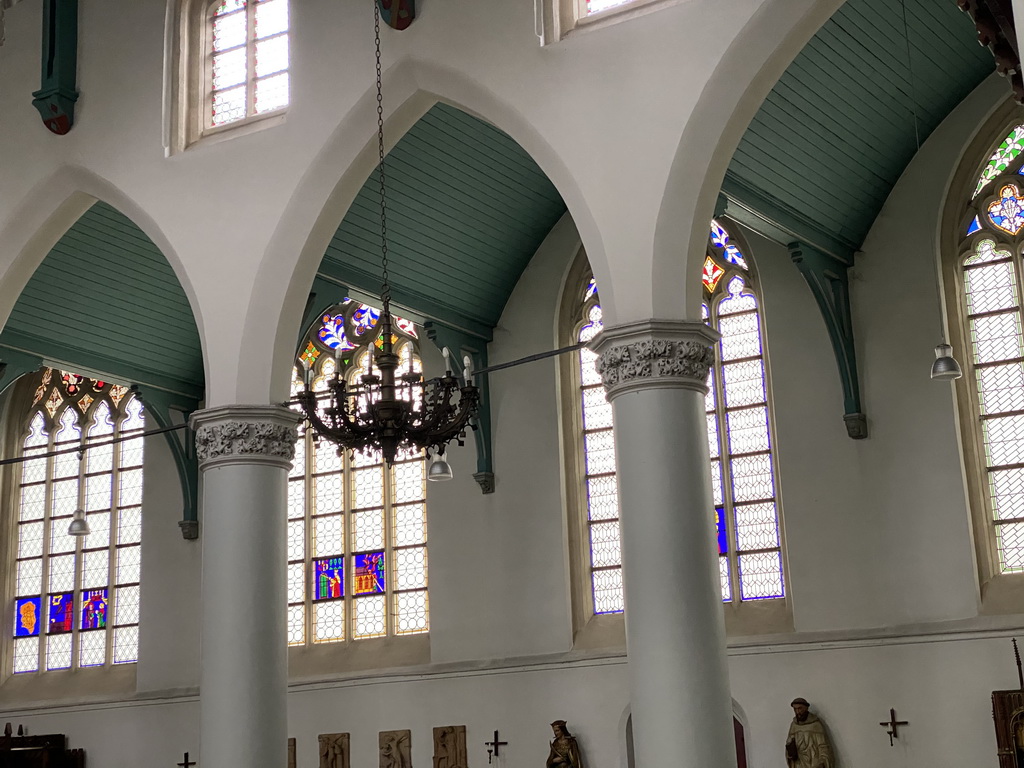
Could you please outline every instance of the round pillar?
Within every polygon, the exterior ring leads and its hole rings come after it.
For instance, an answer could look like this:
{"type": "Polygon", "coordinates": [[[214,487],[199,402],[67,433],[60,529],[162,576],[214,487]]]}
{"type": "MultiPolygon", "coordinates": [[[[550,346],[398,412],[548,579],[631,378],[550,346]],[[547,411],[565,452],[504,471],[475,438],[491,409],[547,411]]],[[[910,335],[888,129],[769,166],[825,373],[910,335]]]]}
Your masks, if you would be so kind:
{"type": "Polygon", "coordinates": [[[626,631],[636,768],[659,768],[669,755],[673,764],[687,768],[735,768],[736,760],[715,532],[704,397],[717,333],[702,323],[651,320],[607,328],[591,344],[599,355],[598,368],[613,410],[618,473],[626,631]]]}
{"type": "Polygon", "coordinates": [[[202,551],[203,555],[200,700],[201,704],[200,756],[203,764],[220,768],[282,768],[287,760],[286,516],[286,485],[297,436],[298,414],[280,406],[222,406],[198,412],[191,418],[202,481],[202,551]]]}

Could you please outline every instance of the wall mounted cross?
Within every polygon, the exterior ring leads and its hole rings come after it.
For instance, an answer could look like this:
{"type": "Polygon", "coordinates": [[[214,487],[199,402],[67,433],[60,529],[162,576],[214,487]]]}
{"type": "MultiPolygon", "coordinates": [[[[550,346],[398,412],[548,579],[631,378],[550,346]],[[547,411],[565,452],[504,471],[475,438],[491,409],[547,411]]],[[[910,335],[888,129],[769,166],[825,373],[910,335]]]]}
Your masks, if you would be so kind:
{"type": "Polygon", "coordinates": [[[485,746],[489,747],[488,752],[488,763],[490,764],[492,760],[492,756],[500,756],[500,746],[507,745],[509,742],[501,741],[499,739],[499,732],[495,730],[492,742],[485,742],[485,746]]]}
{"type": "Polygon", "coordinates": [[[909,721],[897,721],[895,710],[891,708],[890,711],[890,720],[887,722],[880,722],[879,725],[888,729],[887,734],[890,739],[890,747],[894,744],[893,739],[898,737],[898,727],[902,725],[907,725],[909,721]]]}
{"type": "Polygon", "coordinates": [[[181,768],[189,768],[198,764],[194,761],[189,761],[189,753],[185,751],[183,762],[176,764],[181,768]]]}

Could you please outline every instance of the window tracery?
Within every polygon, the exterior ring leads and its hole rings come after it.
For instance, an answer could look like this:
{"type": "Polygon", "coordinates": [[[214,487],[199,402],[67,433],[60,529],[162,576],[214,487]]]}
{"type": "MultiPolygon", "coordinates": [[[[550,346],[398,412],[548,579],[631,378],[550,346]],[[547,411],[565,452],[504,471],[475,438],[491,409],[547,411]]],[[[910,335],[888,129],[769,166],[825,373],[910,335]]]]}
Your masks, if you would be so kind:
{"type": "Polygon", "coordinates": [[[39,375],[22,440],[22,456],[29,459],[19,465],[15,518],[17,543],[14,588],[13,672],[17,674],[45,670],[72,669],[136,662],[138,654],[143,468],[143,405],[127,388],[47,367],[39,375]],[[69,536],[68,529],[75,508],[84,509],[91,533],[83,537],[69,536]],[[47,457],[46,452],[77,448],[135,435],[139,438],[47,457]]]}
{"type": "Polygon", "coordinates": [[[982,540],[989,543],[993,575],[1024,572],[1024,335],[1022,331],[1020,296],[1024,218],[1021,176],[1024,172],[1024,123],[1013,127],[983,166],[970,199],[963,202],[956,221],[958,248],[956,279],[959,311],[956,317],[962,332],[959,344],[967,361],[965,384],[971,391],[969,408],[973,427],[964,435],[978,447],[967,455],[975,458],[982,478],[979,503],[985,510],[982,540]]]}
{"type": "MultiPolygon", "coordinates": [[[[726,604],[786,597],[771,421],[761,319],[755,281],[744,247],[716,220],[711,225],[708,249],[701,276],[704,292],[704,320],[722,334],[708,382],[706,406],[722,596],[726,604]]],[[[578,439],[585,533],[591,610],[595,614],[622,612],[623,608],[619,520],[611,408],[595,368],[596,354],[584,347],[578,354],[575,376],[578,439]]],[[[603,327],[597,286],[592,276],[578,295],[574,331],[576,341],[589,342],[603,327]]]]}
{"type": "MultiPolygon", "coordinates": [[[[362,452],[340,456],[328,441],[316,441],[311,430],[306,430],[297,443],[288,492],[288,643],[294,646],[423,633],[429,630],[427,579],[427,540],[425,491],[426,467],[423,452],[400,454],[393,468],[388,468],[378,453],[362,452]]],[[[378,309],[349,300],[325,313],[306,339],[293,372],[292,392],[300,391],[307,376],[314,391],[323,392],[332,377],[339,376],[353,382],[373,369],[372,351],[381,345],[378,309]]],[[[399,370],[422,374],[416,327],[407,320],[395,318],[392,341],[401,362],[399,370]]]]}

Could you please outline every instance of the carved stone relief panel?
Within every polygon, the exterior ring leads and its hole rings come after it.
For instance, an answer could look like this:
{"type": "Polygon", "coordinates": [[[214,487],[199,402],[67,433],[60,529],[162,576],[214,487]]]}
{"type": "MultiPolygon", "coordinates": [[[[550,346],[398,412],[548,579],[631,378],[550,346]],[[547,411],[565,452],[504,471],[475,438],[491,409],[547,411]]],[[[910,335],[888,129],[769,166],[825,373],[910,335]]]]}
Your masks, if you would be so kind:
{"type": "Polygon", "coordinates": [[[466,731],[466,725],[437,727],[433,728],[434,746],[433,768],[468,768],[468,757],[466,731]]]}
{"type": "Polygon", "coordinates": [[[412,764],[411,757],[411,731],[406,730],[379,732],[379,768],[411,768],[412,764]]]}
{"type": "Polygon", "coordinates": [[[319,749],[319,768],[350,768],[350,733],[336,733],[334,734],[322,734],[318,735],[319,749]]]}

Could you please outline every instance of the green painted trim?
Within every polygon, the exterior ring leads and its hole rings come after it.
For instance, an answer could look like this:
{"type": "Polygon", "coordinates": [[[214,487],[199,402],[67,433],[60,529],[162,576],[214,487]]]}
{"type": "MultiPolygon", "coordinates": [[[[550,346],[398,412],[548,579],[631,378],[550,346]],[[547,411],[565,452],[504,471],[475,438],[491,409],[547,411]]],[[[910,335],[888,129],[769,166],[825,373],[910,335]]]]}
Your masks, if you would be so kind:
{"type": "Polygon", "coordinates": [[[74,108],[79,96],[77,86],[78,0],[43,0],[42,53],[41,68],[42,72],[40,89],[33,93],[33,105],[38,111],[45,126],[54,134],[61,135],[67,134],[74,125],[74,108]]]}
{"type": "Polygon", "coordinates": [[[24,375],[39,370],[45,364],[40,356],[18,350],[4,349],[0,351],[0,393],[7,390],[17,379],[24,375]]]}
{"type": "Polygon", "coordinates": [[[835,259],[804,243],[794,242],[788,245],[790,256],[807,283],[820,309],[834,350],[844,397],[844,417],[850,437],[857,439],[867,437],[866,421],[861,406],[857,365],[849,296],[848,267],[838,264],[835,259]]]}
{"type": "Polygon", "coordinates": [[[725,215],[769,239],[784,246],[795,241],[807,244],[820,253],[846,266],[853,266],[855,254],[859,248],[858,244],[824,230],[802,214],[769,195],[748,184],[729,170],[721,188],[726,200],[725,215]]]}
{"type": "MultiPolygon", "coordinates": [[[[182,519],[179,524],[183,538],[190,541],[199,537],[198,506],[198,462],[194,449],[191,429],[187,428],[165,433],[178,473],[182,491],[183,503],[182,519]]],[[[200,407],[198,401],[159,389],[135,385],[131,388],[141,400],[148,414],[152,415],[162,429],[187,423],[189,416],[200,407]]]]}
{"type": "MultiPolygon", "coordinates": [[[[480,392],[478,416],[473,424],[474,438],[477,454],[477,470],[473,477],[480,486],[483,494],[494,493],[493,436],[489,387],[489,378],[485,375],[475,380],[480,392]]],[[[463,368],[462,357],[467,354],[471,359],[474,370],[479,370],[488,366],[486,342],[460,331],[436,322],[430,321],[424,325],[428,337],[442,352],[446,347],[458,357],[451,363],[460,374],[463,368]]]]}
{"type": "Polygon", "coordinates": [[[204,386],[199,383],[171,376],[166,373],[123,359],[74,346],[74,340],[55,341],[32,334],[13,330],[8,328],[0,332],[0,360],[11,351],[37,355],[47,362],[81,373],[92,373],[118,379],[123,383],[145,385],[198,401],[204,398],[204,386]]]}

